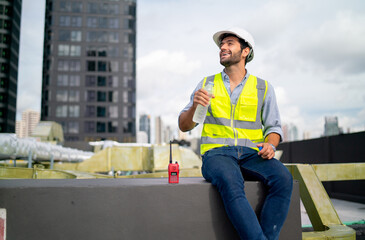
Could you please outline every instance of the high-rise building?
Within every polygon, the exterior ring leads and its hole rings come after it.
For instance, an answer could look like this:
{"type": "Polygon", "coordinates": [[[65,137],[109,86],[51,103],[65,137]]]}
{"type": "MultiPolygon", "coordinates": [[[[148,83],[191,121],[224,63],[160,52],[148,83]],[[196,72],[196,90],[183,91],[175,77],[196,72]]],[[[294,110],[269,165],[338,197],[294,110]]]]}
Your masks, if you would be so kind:
{"type": "Polygon", "coordinates": [[[65,137],[65,146],[70,146],[82,149],[89,149],[88,141],[111,140],[122,142],[136,142],[136,69],[135,65],[136,51],[136,0],[47,0],[46,4],[42,91],[41,120],[56,121],[62,125],[65,137]]]}
{"type": "Polygon", "coordinates": [[[159,116],[155,118],[155,144],[161,144],[163,140],[163,124],[162,120],[160,116],[159,116]]]}
{"type": "Polygon", "coordinates": [[[336,116],[332,117],[327,117],[329,116],[325,117],[324,134],[324,136],[328,136],[337,135],[341,133],[342,133],[342,129],[338,127],[338,118],[336,116]]]}
{"type": "Polygon", "coordinates": [[[21,10],[22,0],[1,0],[0,3],[0,132],[15,133],[16,121],[16,110],[17,88],[18,69],[19,49],[20,24],[21,20],[21,10]]]}
{"type": "Polygon", "coordinates": [[[16,122],[16,134],[19,138],[23,138],[31,136],[35,127],[36,127],[39,122],[40,118],[40,113],[36,111],[32,110],[27,110],[22,113],[22,120],[16,122]]]}
{"type": "Polygon", "coordinates": [[[139,131],[143,131],[144,132],[147,134],[147,142],[150,143],[151,143],[151,125],[150,121],[151,119],[149,115],[144,114],[140,116],[139,123],[139,131]]]}
{"type": "Polygon", "coordinates": [[[296,126],[294,124],[290,123],[291,124],[283,124],[282,128],[283,132],[283,141],[285,142],[294,141],[298,140],[298,130],[296,126]]]}

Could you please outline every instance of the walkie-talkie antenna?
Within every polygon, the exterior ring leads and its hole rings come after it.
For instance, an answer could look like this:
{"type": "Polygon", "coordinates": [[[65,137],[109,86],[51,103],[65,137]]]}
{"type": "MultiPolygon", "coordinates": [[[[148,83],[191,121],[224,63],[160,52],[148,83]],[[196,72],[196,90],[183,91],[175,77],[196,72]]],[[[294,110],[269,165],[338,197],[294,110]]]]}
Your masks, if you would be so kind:
{"type": "Polygon", "coordinates": [[[171,143],[172,143],[170,140],[170,163],[172,163],[172,150],[171,143]]]}

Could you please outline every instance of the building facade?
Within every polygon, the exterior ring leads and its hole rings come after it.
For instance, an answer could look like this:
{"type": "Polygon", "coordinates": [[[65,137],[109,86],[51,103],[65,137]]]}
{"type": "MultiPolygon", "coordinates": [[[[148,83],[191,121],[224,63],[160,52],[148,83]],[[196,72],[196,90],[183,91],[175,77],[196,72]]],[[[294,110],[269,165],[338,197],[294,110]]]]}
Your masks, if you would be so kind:
{"type": "Polygon", "coordinates": [[[151,143],[151,119],[149,115],[144,114],[140,116],[139,123],[139,131],[144,132],[146,133],[147,137],[147,143],[151,143]]]}
{"type": "Polygon", "coordinates": [[[31,135],[33,132],[33,131],[39,122],[40,120],[40,113],[36,111],[28,109],[22,113],[22,117],[21,121],[17,121],[16,124],[16,133],[17,137],[21,138],[25,138],[31,136],[31,135]]]}
{"type": "Polygon", "coordinates": [[[19,49],[20,26],[21,18],[21,12],[22,0],[1,0],[0,3],[0,73],[0,133],[15,133],[16,123],[16,110],[17,88],[18,69],[19,49]]]}
{"type": "Polygon", "coordinates": [[[46,6],[42,89],[41,120],[56,121],[62,125],[65,137],[65,145],[87,150],[89,141],[110,140],[121,142],[136,142],[136,69],[135,65],[136,51],[136,0],[46,0],[46,6]]]}
{"type": "Polygon", "coordinates": [[[324,136],[329,136],[338,135],[342,133],[342,129],[339,127],[338,118],[337,116],[327,116],[325,117],[324,132],[324,136]]]}

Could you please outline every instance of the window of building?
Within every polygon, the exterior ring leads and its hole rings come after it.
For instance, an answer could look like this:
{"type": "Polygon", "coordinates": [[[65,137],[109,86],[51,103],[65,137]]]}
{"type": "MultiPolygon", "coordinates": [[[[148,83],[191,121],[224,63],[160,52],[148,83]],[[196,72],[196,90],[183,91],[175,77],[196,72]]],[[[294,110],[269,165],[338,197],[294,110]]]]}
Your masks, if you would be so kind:
{"type": "Polygon", "coordinates": [[[79,132],[79,123],[75,121],[76,122],[68,122],[68,133],[78,134],[79,132]]]}
{"type": "Polygon", "coordinates": [[[109,117],[112,118],[118,118],[118,106],[109,106],[109,117]]]}
{"type": "Polygon", "coordinates": [[[69,107],[69,117],[79,117],[79,111],[80,107],[77,105],[72,105],[70,106],[69,107]]]}
{"type": "Polygon", "coordinates": [[[131,62],[124,62],[123,65],[123,72],[128,73],[133,72],[133,63],[131,62]]]}
{"type": "Polygon", "coordinates": [[[123,132],[126,133],[133,133],[134,131],[134,126],[133,122],[124,122],[123,125],[123,132]]]}
{"type": "Polygon", "coordinates": [[[123,106],[123,118],[128,118],[128,107],[127,106],[123,106]]]}
{"type": "Polygon", "coordinates": [[[69,102],[79,102],[79,91],[77,90],[69,90],[68,97],[69,102]]]}
{"type": "Polygon", "coordinates": [[[99,13],[104,14],[108,14],[109,12],[109,7],[108,9],[109,4],[105,3],[100,3],[99,7],[100,9],[99,8],[99,13]]]}
{"type": "Polygon", "coordinates": [[[119,5],[115,4],[109,4],[109,13],[112,14],[119,15],[119,5]]]}
{"type": "Polygon", "coordinates": [[[112,72],[118,72],[119,70],[119,62],[117,61],[111,61],[110,63],[110,67],[112,72]]]}
{"type": "Polygon", "coordinates": [[[98,50],[98,56],[101,57],[106,57],[107,55],[107,47],[102,46],[104,47],[99,47],[98,50]]]}
{"type": "Polygon", "coordinates": [[[67,71],[69,70],[69,66],[68,61],[64,60],[60,60],[59,59],[58,64],[57,70],[60,71],[67,71]]]}
{"type": "Polygon", "coordinates": [[[106,77],[104,76],[98,76],[97,79],[97,86],[106,86],[106,77]]]}
{"type": "Polygon", "coordinates": [[[87,91],[86,94],[86,101],[90,102],[94,102],[96,99],[96,92],[94,91],[87,91]]]}
{"type": "Polygon", "coordinates": [[[71,11],[75,13],[80,13],[82,10],[82,3],[80,2],[71,2],[71,11]]]}
{"type": "Polygon", "coordinates": [[[81,31],[76,31],[64,30],[60,30],[59,33],[59,41],[67,41],[80,42],[81,40],[81,31]]]}
{"type": "Polygon", "coordinates": [[[111,87],[118,87],[119,83],[119,77],[117,76],[112,76],[111,78],[112,84],[111,82],[111,87]]]}
{"type": "Polygon", "coordinates": [[[61,102],[67,102],[68,100],[68,94],[67,90],[57,90],[56,93],[56,101],[61,102]]]}
{"type": "MultiPolygon", "coordinates": [[[[136,6],[134,5],[125,5],[124,8],[124,14],[127,15],[135,16],[136,12],[136,6]]],[[[118,1],[120,0],[115,0],[118,1]]]]}
{"type": "Polygon", "coordinates": [[[66,1],[60,1],[60,11],[67,12],[71,12],[71,6],[70,2],[66,1]]]}
{"type": "Polygon", "coordinates": [[[96,107],[94,106],[86,106],[85,117],[95,117],[96,113],[96,109],[95,111],[96,107]]]}
{"type": "Polygon", "coordinates": [[[61,124],[63,131],[63,133],[68,133],[68,126],[67,122],[63,122],[63,121],[59,123],[61,124]]]}
{"type": "Polygon", "coordinates": [[[110,121],[112,122],[108,122],[108,132],[111,133],[116,133],[118,130],[118,122],[116,121],[110,121]]]}
{"type": "Polygon", "coordinates": [[[58,56],[68,56],[70,51],[70,49],[69,45],[67,45],[61,44],[63,45],[59,45],[58,48],[58,56]]]}
{"type": "Polygon", "coordinates": [[[86,133],[95,133],[95,122],[93,121],[85,121],[84,124],[84,129],[86,133]]]}
{"type": "Polygon", "coordinates": [[[117,32],[109,32],[109,42],[112,43],[119,43],[119,33],[117,32]]]}
{"type": "Polygon", "coordinates": [[[81,40],[81,31],[71,31],[71,33],[70,40],[76,42],[80,42],[81,40]]]}
{"type": "Polygon", "coordinates": [[[69,85],[72,86],[80,86],[80,76],[78,75],[70,75],[69,78],[69,85]]]}
{"type": "Polygon", "coordinates": [[[81,46],[73,45],[71,45],[70,48],[70,56],[80,56],[81,54],[81,46]]]}
{"type": "Polygon", "coordinates": [[[60,16],[59,21],[59,25],[62,26],[70,26],[70,16],[60,16]]]}
{"type": "Polygon", "coordinates": [[[72,16],[71,19],[71,26],[74,27],[81,27],[82,25],[82,17],[78,16],[72,16]]]}
{"type": "Polygon", "coordinates": [[[106,124],[103,122],[97,122],[97,132],[100,133],[104,133],[106,130],[106,124]]]}
{"type": "Polygon", "coordinates": [[[100,17],[99,20],[99,26],[97,27],[105,29],[109,27],[108,24],[108,18],[104,17],[100,17]]]}
{"type": "Polygon", "coordinates": [[[129,109],[129,116],[131,117],[135,117],[136,113],[135,111],[135,107],[133,106],[132,105],[129,109]]]}
{"type": "Polygon", "coordinates": [[[97,94],[97,101],[100,102],[105,102],[106,100],[106,92],[98,91],[97,94]]]}
{"type": "Polygon", "coordinates": [[[69,70],[72,71],[80,71],[81,69],[81,65],[79,60],[70,60],[69,63],[69,70]]]}
{"type": "Polygon", "coordinates": [[[60,30],[59,33],[59,41],[69,41],[70,39],[70,31],[68,30],[60,30]]]}
{"type": "Polygon", "coordinates": [[[106,107],[104,107],[98,106],[97,109],[97,117],[106,117],[106,107]]]}
{"type": "Polygon", "coordinates": [[[85,83],[86,86],[91,87],[96,85],[96,76],[86,76],[85,83]]]}
{"type": "Polygon", "coordinates": [[[59,105],[61,106],[57,106],[56,109],[56,117],[67,117],[67,105],[59,105]]]}
{"type": "Polygon", "coordinates": [[[96,71],[96,62],[94,61],[87,61],[87,65],[86,63],[87,67],[87,71],[96,71]]]}
{"type": "Polygon", "coordinates": [[[98,61],[98,71],[101,72],[106,72],[108,69],[107,64],[108,66],[108,62],[102,61],[98,61]]]}
{"type": "Polygon", "coordinates": [[[68,75],[62,74],[60,75],[58,75],[57,78],[57,86],[68,86],[68,75]]]}
{"type": "Polygon", "coordinates": [[[128,37],[128,43],[132,44],[135,43],[135,34],[129,34],[128,37]]]}
{"type": "Polygon", "coordinates": [[[118,101],[118,93],[119,95],[118,91],[114,91],[113,94],[113,100],[111,100],[115,103],[119,102],[118,101]]]}
{"type": "Polygon", "coordinates": [[[119,19],[117,18],[109,18],[108,21],[108,28],[112,28],[117,29],[119,28],[119,19]]]}
{"type": "Polygon", "coordinates": [[[135,92],[131,92],[130,96],[131,94],[131,99],[130,99],[132,103],[136,103],[136,96],[135,92]]]}
{"type": "Polygon", "coordinates": [[[118,4],[104,3],[100,3],[94,2],[96,3],[88,3],[86,10],[88,13],[101,14],[111,14],[118,15],[119,13],[119,6],[118,4]]]}
{"type": "Polygon", "coordinates": [[[124,90],[126,91],[123,91],[123,103],[128,103],[128,91],[124,90]]]}
{"type": "Polygon", "coordinates": [[[96,56],[97,51],[95,47],[91,46],[90,46],[88,47],[87,47],[86,51],[86,55],[89,56],[96,56]]]}
{"type": "Polygon", "coordinates": [[[98,27],[98,18],[96,17],[88,17],[87,20],[87,27],[96,28],[98,27]]]}
{"type": "Polygon", "coordinates": [[[108,49],[108,56],[113,57],[118,57],[119,55],[119,48],[114,46],[109,46],[108,49]]]}
{"type": "Polygon", "coordinates": [[[99,7],[99,3],[88,3],[87,8],[87,12],[90,13],[94,13],[94,14],[98,13],[99,7]]]}

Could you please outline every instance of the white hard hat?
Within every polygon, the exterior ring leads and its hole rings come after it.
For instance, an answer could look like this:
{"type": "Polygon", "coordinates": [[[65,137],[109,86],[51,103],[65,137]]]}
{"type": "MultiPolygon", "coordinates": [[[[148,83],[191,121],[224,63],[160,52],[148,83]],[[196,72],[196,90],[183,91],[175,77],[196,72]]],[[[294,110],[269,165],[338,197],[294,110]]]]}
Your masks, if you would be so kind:
{"type": "Polygon", "coordinates": [[[220,38],[222,35],[223,34],[231,34],[235,35],[239,38],[244,40],[250,46],[251,50],[248,56],[247,57],[247,62],[249,62],[253,59],[254,55],[254,49],[255,45],[254,40],[251,34],[245,30],[244,29],[236,28],[230,28],[232,29],[220,31],[216,33],[213,35],[213,39],[217,46],[220,47],[220,38]]]}

